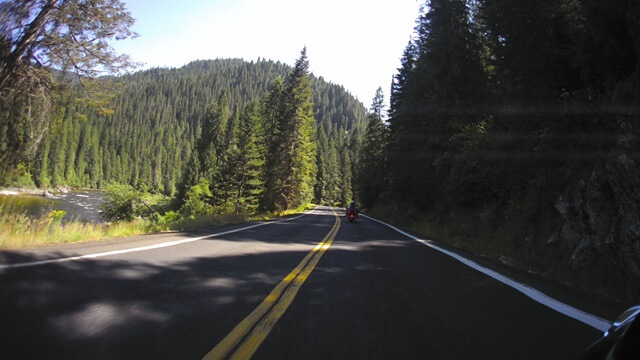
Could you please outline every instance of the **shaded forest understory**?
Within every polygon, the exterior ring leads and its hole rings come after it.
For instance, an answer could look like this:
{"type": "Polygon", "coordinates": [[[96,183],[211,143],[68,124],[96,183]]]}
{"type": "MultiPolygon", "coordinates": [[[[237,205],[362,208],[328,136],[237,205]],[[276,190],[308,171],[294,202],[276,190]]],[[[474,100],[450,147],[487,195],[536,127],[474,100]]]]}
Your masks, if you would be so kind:
{"type": "Polygon", "coordinates": [[[379,119],[371,118],[364,136],[360,177],[378,180],[358,187],[361,202],[367,207],[389,213],[395,218],[422,229],[430,236],[507,261],[516,266],[584,287],[612,298],[633,302],[640,301],[640,121],[640,5],[636,2],[604,2],[596,0],[549,0],[522,2],[499,0],[427,0],[391,88],[391,107],[387,126],[379,119]]]}

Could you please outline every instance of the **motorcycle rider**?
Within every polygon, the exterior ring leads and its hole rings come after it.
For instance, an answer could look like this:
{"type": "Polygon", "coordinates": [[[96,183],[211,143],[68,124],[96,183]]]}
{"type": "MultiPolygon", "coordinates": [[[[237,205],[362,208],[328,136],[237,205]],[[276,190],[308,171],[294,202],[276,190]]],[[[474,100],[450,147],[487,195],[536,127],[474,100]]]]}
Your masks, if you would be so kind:
{"type": "Polygon", "coordinates": [[[357,220],[358,216],[358,210],[355,204],[356,203],[352,201],[348,207],[346,209],[348,214],[349,211],[351,211],[355,212],[355,217],[357,220]]]}

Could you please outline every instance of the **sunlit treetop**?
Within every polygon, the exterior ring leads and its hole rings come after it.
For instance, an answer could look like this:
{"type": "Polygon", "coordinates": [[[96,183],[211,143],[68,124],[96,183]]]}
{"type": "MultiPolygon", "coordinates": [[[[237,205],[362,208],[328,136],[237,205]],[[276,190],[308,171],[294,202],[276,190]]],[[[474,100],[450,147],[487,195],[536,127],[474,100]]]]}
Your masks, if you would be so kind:
{"type": "Polygon", "coordinates": [[[135,65],[127,55],[117,54],[108,43],[109,41],[137,37],[130,29],[135,21],[120,0],[20,0],[0,2],[0,90],[4,89],[9,79],[14,76],[20,66],[37,66],[73,72],[82,77],[96,77],[102,75],[117,75],[135,65]]]}

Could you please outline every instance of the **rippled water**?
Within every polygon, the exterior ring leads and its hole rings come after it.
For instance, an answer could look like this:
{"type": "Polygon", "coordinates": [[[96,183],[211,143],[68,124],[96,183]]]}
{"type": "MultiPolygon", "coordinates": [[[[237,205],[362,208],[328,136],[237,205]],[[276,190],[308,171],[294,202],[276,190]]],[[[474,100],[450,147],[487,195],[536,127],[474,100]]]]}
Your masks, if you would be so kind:
{"type": "Polygon", "coordinates": [[[63,210],[67,212],[63,221],[82,221],[95,223],[104,222],[100,215],[99,206],[103,201],[103,196],[101,191],[79,190],[66,193],[53,193],[51,197],[46,197],[39,195],[0,195],[0,205],[10,206],[20,211],[26,211],[27,215],[36,216],[44,215],[52,210],[63,210]]]}

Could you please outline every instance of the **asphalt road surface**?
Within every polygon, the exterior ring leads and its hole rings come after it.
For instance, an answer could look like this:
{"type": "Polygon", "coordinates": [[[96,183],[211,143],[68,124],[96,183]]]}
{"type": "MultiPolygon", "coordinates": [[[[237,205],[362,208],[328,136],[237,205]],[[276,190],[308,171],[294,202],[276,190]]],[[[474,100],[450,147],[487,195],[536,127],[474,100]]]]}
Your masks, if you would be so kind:
{"type": "MultiPolygon", "coordinates": [[[[442,252],[436,251],[364,216],[352,224],[328,208],[319,208],[310,214],[249,228],[251,224],[237,225],[191,234],[165,234],[99,243],[23,251],[0,251],[0,359],[197,359],[252,357],[256,359],[572,359],[603,334],[600,330],[553,310],[442,252]]],[[[593,310],[599,305],[587,302],[570,289],[547,287],[558,296],[593,310]]],[[[526,275],[512,274],[526,281],[526,275]]],[[[545,284],[532,278],[531,283],[545,284]]]]}

